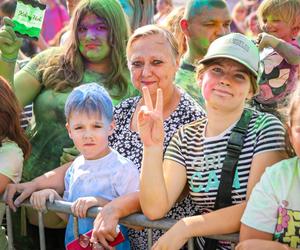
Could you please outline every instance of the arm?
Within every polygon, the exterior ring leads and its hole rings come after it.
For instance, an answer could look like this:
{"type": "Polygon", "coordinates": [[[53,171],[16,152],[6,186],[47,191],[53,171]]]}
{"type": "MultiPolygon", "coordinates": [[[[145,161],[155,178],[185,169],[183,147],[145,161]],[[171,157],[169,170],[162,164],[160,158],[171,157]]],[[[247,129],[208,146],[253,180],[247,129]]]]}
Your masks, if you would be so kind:
{"type": "Polygon", "coordinates": [[[258,37],[259,45],[259,49],[262,49],[266,47],[270,47],[270,46],[276,50],[281,56],[285,58],[285,59],[289,64],[296,65],[300,63],[300,48],[297,47],[292,45],[285,41],[269,34],[265,33],[261,33],[258,37]]]}
{"type": "Polygon", "coordinates": [[[21,46],[22,40],[18,38],[12,28],[14,24],[13,23],[10,18],[4,17],[4,25],[0,31],[0,75],[7,79],[12,85],[13,81],[13,80],[15,65],[18,55],[19,50],[21,46]]]}
{"type": "Polygon", "coordinates": [[[139,200],[139,192],[134,192],[136,193],[127,194],[117,198],[108,203],[103,207],[101,211],[97,216],[94,222],[94,225],[92,237],[92,241],[99,241],[105,248],[112,249],[108,245],[108,241],[113,241],[117,235],[116,231],[116,227],[119,221],[119,219],[128,215],[141,211],[139,200]]]}
{"type": "MultiPolygon", "coordinates": [[[[205,236],[215,234],[225,234],[238,232],[240,227],[240,221],[246,205],[246,201],[242,203],[218,210],[202,215],[184,218],[179,221],[168,231],[163,235],[155,245],[154,249],[163,249],[167,248],[174,249],[178,249],[190,238],[196,236],[205,236]],[[225,221],[224,218],[228,218],[225,221]]],[[[271,151],[269,152],[265,152],[254,156],[251,167],[247,189],[247,201],[254,186],[264,171],[266,167],[284,158],[285,155],[280,151],[271,151]]]]}
{"type": "Polygon", "coordinates": [[[286,245],[281,243],[268,240],[253,239],[251,240],[247,240],[238,244],[238,246],[234,249],[239,250],[254,250],[258,249],[258,245],[260,250],[270,250],[268,249],[277,250],[297,250],[294,248],[292,248],[286,245]]]}
{"type": "Polygon", "coordinates": [[[138,115],[138,128],[139,134],[143,143],[143,153],[142,166],[140,178],[140,202],[143,213],[150,219],[157,219],[163,217],[170,209],[180,195],[186,183],[186,176],[185,169],[181,164],[168,160],[162,163],[163,155],[164,127],[163,129],[163,100],[162,93],[160,89],[157,90],[157,95],[155,109],[153,106],[148,89],[143,87],[143,96],[145,103],[138,115]]]}
{"type": "Polygon", "coordinates": [[[40,82],[30,74],[23,70],[19,71],[14,78],[14,73],[15,65],[18,54],[22,41],[19,37],[18,39],[13,29],[13,22],[8,18],[4,18],[5,23],[4,27],[0,32],[0,50],[1,54],[0,61],[0,75],[7,79],[13,87],[15,93],[22,107],[26,105],[31,103],[36,96],[41,90],[40,82]]]}
{"type": "Polygon", "coordinates": [[[17,184],[9,184],[6,191],[7,193],[6,197],[6,201],[10,208],[16,211],[16,207],[17,207],[35,191],[44,189],[49,188],[55,189],[57,193],[63,193],[64,189],[64,178],[65,174],[71,163],[68,163],[64,165],[46,173],[40,176],[29,182],[17,184]],[[13,202],[13,196],[18,192],[20,194],[17,199],[13,202]]]}

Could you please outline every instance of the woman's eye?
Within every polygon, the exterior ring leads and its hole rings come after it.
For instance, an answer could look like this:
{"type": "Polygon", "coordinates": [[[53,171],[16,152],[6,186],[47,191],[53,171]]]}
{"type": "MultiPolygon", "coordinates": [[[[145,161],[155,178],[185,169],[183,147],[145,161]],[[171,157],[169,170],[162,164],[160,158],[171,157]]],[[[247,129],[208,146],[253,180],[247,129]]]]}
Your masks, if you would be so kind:
{"type": "Polygon", "coordinates": [[[80,126],[76,127],[73,129],[78,130],[82,129],[82,127],[80,126]]]}
{"type": "Polygon", "coordinates": [[[154,65],[158,65],[162,63],[164,63],[160,60],[153,60],[152,64],[154,65]]]}
{"type": "Polygon", "coordinates": [[[79,26],[78,28],[78,32],[85,32],[87,30],[86,27],[82,26],[79,26]]]}
{"type": "Polygon", "coordinates": [[[235,78],[240,80],[244,80],[247,78],[242,74],[235,74],[235,78]]]}
{"type": "Polygon", "coordinates": [[[213,69],[212,67],[212,71],[215,73],[219,73],[218,74],[223,72],[222,68],[218,67],[214,67],[213,69]]]}
{"type": "Polygon", "coordinates": [[[142,62],[138,61],[133,61],[131,64],[132,66],[137,67],[141,67],[143,65],[142,62]]]}
{"type": "Polygon", "coordinates": [[[98,31],[103,30],[107,30],[107,26],[105,25],[99,25],[97,26],[97,30],[100,30],[98,31]]]}

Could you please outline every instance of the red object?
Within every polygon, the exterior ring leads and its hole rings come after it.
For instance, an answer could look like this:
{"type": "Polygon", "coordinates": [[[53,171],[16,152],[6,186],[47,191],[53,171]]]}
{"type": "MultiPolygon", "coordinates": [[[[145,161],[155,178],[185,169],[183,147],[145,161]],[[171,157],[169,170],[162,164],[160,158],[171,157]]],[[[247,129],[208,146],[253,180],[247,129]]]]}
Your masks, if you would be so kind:
{"type": "MultiPolygon", "coordinates": [[[[71,242],[67,244],[66,249],[69,250],[93,250],[92,245],[93,244],[90,244],[86,247],[82,247],[80,244],[80,243],[79,239],[76,239],[71,242]]],[[[121,231],[120,230],[117,236],[114,241],[110,242],[108,242],[109,246],[113,247],[125,241],[125,237],[123,235],[121,231]]],[[[89,239],[90,239],[92,234],[92,230],[91,230],[84,234],[84,236],[85,236],[89,239]]]]}

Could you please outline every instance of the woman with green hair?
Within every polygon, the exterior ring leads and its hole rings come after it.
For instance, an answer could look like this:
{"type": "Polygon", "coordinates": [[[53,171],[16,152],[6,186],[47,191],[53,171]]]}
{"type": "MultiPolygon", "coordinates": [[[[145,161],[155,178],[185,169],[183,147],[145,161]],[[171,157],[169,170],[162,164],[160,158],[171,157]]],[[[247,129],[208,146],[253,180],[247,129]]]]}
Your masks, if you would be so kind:
{"type": "MultiPolygon", "coordinates": [[[[129,33],[129,28],[123,10],[117,0],[81,0],[75,10],[70,25],[70,36],[63,46],[49,49],[40,53],[34,58],[21,70],[14,77],[14,69],[16,60],[21,42],[12,29],[13,25],[11,19],[5,19],[5,24],[0,31],[0,74],[10,81],[19,102],[23,106],[33,102],[34,108],[35,124],[28,130],[32,147],[32,154],[24,166],[22,181],[28,181],[49,171],[60,165],[60,157],[64,148],[72,147],[72,143],[65,128],[64,106],[67,98],[72,89],[79,85],[91,82],[97,82],[108,91],[115,105],[124,99],[132,95],[132,88],[126,62],[126,45],[129,33]]],[[[51,219],[44,218],[46,227],[57,228],[58,221],[51,219]]],[[[27,215],[31,223],[35,225],[34,216],[27,215]]],[[[57,245],[53,248],[47,246],[47,249],[58,249],[57,245]]],[[[45,242],[50,243],[51,239],[45,242]]],[[[24,245],[20,248],[25,249],[24,245]]]]}

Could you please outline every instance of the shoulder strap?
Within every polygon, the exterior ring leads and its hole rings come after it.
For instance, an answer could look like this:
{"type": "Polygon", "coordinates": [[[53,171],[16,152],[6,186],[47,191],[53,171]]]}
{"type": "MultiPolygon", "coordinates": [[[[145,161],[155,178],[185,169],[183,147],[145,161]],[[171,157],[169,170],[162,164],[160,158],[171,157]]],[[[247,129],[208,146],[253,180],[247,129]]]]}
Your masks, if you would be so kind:
{"type": "Polygon", "coordinates": [[[253,110],[249,109],[244,109],[244,110],[240,119],[236,125],[232,130],[227,146],[227,153],[224,160],[221,175],[220,182],[217,195],[215,202],[214,209],[218,209],[226,207],[232,205],[231,197],[231,193],[233,181],[238,160],[242,149],[249,124],[253,114],[253,110]]]}
{"type": "MultiPolygon", "coordinates": [[[[240,154],[243,147],[244,141],[248,128],[251,119],[253,114],[253,110],[249,109],[244,109],[244,110],[240,119],[236,125],[232,130],[227,146],[227,153],[224,160],[221,175],[220,182],[214,206],[214,210],[230,206],[232,203],[231,194],[232,186],[237,165],[240,154]]],[[[204,250],[216,250],[218,241],[216,240],[205,238],[205,245],[204,250]]]]}

